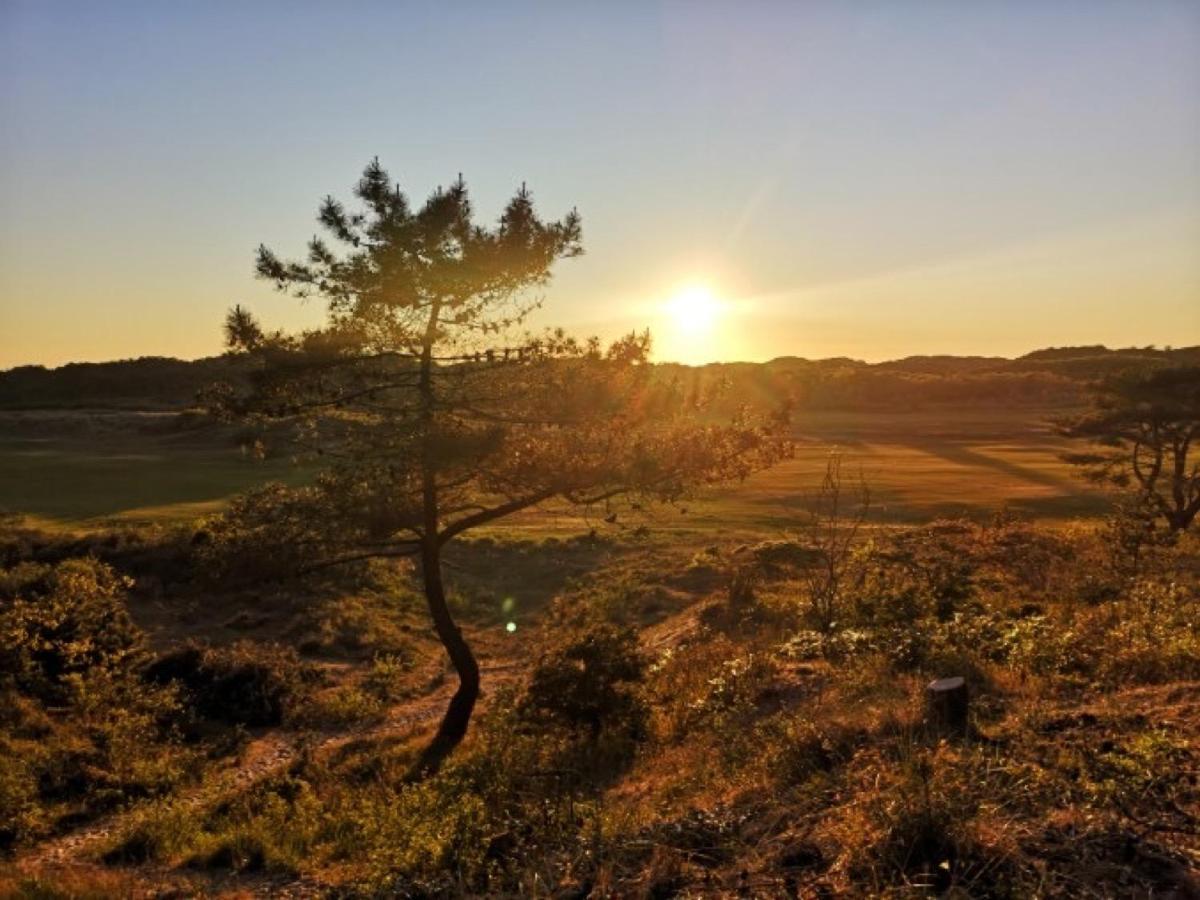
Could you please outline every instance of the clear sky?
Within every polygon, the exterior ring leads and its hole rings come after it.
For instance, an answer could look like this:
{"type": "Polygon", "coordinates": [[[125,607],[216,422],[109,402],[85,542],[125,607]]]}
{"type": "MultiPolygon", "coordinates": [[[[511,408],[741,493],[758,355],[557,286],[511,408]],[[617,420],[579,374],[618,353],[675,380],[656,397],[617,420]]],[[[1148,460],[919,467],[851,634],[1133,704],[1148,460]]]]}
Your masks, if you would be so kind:
{"type": "Polygon", "coordinates": [[[238,301],[271,325],[300,326],[320,316],[252,278],[253,249],[262,241],[286,256],[301,254],[323,194],[347,197],[364,163],[377,154],[416,200],[462,171],[483,216],[494,217],[513,188],[527,180],[543,213],[556,216],[576,205],[583,217],[587,256],[561,264],[542,321],[609,336],[638,325],[655,328],[661,359],[767,359],[781,355],[881,359],[917,353],[1015,354],[1050,344],[1200,344],[1200,4],[1191,0],[892,0],[888,2],[322,3],[0,0],[0,366],[155,355],[202,356],[219,352],[222,313],[238,301]],[[686,297],[704,296],[702,324],[688,326],[686,297]]]}

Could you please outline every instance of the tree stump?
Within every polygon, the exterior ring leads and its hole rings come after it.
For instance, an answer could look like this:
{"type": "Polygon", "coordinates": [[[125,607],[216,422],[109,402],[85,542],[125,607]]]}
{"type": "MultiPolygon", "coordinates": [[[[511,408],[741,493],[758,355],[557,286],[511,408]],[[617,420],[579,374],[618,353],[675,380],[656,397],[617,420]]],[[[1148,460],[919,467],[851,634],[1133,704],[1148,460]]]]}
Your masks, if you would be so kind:
{"type": "Polygon", "coordinates": [[[969,693],[964,677],[957,676],[938,679],[930,683],[926,689],[926,714],[928,723],[935,728],[965,735],[967,729],[969,705],[969,693]]]}

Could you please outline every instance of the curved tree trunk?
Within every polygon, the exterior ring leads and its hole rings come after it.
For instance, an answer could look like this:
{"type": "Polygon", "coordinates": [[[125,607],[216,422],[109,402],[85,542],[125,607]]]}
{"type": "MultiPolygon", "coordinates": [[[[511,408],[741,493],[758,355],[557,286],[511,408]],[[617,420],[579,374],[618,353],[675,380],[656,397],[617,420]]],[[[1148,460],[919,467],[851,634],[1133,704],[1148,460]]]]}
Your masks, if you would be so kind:
{"type": "Polygon", "coordinates": [[[422,575],[428,607],[438,635],[459,677],[459,687],[449,704],[435,736],[423,751],[410,773],[410,779],[417,780],[436,773],[444,761],[464,738],[480,691],[480,673],[478,664],[460,629],[453,620],[447,605],[442,577],[439,549],[435,541],[427,541],[422,550],[422,575]]]}
{"type": "Polygon", "coordinates": [[[429,610],[436,631],[459,677],[459,687],[448,706],[435,736],[421,754],[409,775],[409,780],[419,780],[437,772],[444,761],[464,738],[479,694],[480,674],[477,661],[450,613],[446,600],[441,569],[440,551],[441,545],[437,472],[437,460],[432,441],[436,401],[432,375],[433,365],[432,351],[436,336],[441,304],[436,300],[431,304],[420,361],[419,392],[422,400],[421,419],[423,427],[422,449],[423,511],[424,527],[421,550],[423,584],[429,610]]]}

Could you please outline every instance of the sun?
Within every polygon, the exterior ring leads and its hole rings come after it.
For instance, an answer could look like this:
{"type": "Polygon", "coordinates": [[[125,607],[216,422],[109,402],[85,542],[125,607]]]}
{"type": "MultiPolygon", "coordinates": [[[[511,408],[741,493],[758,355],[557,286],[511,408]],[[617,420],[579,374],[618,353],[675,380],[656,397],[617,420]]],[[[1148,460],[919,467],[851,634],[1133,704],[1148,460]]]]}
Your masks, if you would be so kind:
{"type": "Polygon", "coordinates": [[[732,311],[730,306],[706,281],[694,280],[681,286],[667,297],[659,306],[660,326],[656,333],[659,339],[656,343],[657,359],[699,366],[720,359],[727,352],[724,320],[732,311]]]}
{"type": "Polygon", "coordinates": [[[694,283],[682,287],[669,298],[666,305],[666,312],[673,328],[680,336],[689,336],[698,337],[710,333],[722,313],[722,304],[708,285],[701,283],[694,283]]]}

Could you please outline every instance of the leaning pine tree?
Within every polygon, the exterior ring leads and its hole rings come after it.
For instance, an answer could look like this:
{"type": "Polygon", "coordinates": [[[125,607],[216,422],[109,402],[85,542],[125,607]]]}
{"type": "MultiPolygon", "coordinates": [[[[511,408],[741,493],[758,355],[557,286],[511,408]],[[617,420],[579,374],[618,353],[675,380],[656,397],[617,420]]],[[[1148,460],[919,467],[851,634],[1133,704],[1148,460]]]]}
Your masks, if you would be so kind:
{"type": "Polygon", "coordinates": [[[266,333],[244,309],[234,308],[225,322],[229,348],[252,358],[251,390],[217,389],[212,402],[227,414],[271,426],[270,434],[286,433],[324,463],[314,484],[294,489],[274,484],[239,498],[210,531],[232,560],[239,548],[252,550],[259,572],[266,563],[295,573],[365,558],[415,556],[430,616],[461,682],[417,767],[418,775],[433,772],[464,737],[481,687],[478,663],[447,605],[441,562],[446,544],[469,530],[550,501],[582,504],[676,500],[699,485],[740,478],[781,458],[790,448],[782,416],[754,423],[742,417],[728,424],[702,423],[648,365],[649,335],[630,335],[603,349],[596,340],[580,343],[558,332],[515,338],[536,301],[528,293],[548,282],[553,262],[581,254],[580,220],[574,211],[556,223],[540,220],[524,187],[510,200],[495,227],[476,225],[462,178],[414,209],[377,160],[368,165],[355,190],[363,208],[352,212],[331,197],[322,202],[318,219],[333,241],[312,238],[305,262],[285,262],[263,246],[257,252],[257,273],[283,291],[322,298],[328,306],[325,326],[298,334],[266,333]]]}

